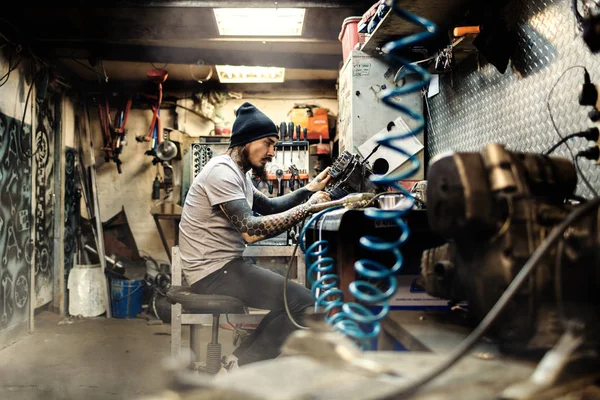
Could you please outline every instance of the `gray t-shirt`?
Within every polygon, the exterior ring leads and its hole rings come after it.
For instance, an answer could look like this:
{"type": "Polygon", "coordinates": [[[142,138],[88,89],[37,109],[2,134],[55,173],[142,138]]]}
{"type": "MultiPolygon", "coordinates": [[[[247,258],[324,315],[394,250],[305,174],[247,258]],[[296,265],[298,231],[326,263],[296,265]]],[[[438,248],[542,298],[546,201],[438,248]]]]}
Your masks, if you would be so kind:
{"type": "Polygon", "coordinates": [[[229,155],[220,155],[212,158],[195,178],[187,194],[180,221],[179,245],[182,262],[182,270],[187,281],[191,285],[215,271],[223,267],[229,261],[237,257],[241,257],[246,245],[241,235],[229,220],[218,205],[233,200],[246,199],[251,209],[253,204],[253,186],[249,174],[244,174],[229,155]]]}

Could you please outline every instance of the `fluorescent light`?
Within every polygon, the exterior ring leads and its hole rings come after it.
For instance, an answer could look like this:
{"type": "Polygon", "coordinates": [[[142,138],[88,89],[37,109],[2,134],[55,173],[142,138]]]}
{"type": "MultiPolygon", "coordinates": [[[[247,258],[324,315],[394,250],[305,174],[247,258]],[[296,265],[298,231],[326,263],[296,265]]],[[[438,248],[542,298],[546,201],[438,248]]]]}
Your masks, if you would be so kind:
{"type": "Polygon", "coordinates": [[[241,66],[219,65],[215,65],[220,82],[225,83],[261,83],[284,82],[285,68],[253,66],[241,66]]]}
{"type": "Polygon", "coordinates": [[[305,9],[297,8],[216,8],[213,9],[220,35],[229,36],[301,36],[304,21],[305,9]]]}

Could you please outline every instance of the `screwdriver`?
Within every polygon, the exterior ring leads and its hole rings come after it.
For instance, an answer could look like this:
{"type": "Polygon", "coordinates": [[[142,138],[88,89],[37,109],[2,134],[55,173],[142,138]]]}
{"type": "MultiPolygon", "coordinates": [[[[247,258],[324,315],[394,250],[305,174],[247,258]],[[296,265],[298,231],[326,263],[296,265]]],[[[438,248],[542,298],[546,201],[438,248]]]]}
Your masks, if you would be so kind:
{"type": "Polygon", "coordinates": [[[282,166],[285,166],[285,146],[283,146],[283,144],[287,135],[287,125],[285,122],[281,122],[280,127],[280,140],[282,148],[282,163],[281,161],[282,166]]]}
{"type": "Polygon", "coordinates": [[[277,169],[276,173],[276,177],[278,181],[278,191],[277,195],[278,197],[283,195],[283,187],[281,181],[283,177],[283,170],[281,169],[277,169]]]}

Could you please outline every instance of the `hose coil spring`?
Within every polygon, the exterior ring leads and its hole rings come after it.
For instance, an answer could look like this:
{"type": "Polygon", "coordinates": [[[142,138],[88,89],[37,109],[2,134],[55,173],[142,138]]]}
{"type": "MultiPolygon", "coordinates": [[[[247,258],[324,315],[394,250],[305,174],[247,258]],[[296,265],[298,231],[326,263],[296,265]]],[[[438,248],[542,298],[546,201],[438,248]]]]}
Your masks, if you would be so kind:
{"type": "MultiPolygon", "coordinates": [[[[372,208],[365,209],[365,216],[375,220],[393,222],[399,229],[398,240],[387,241],[375,236],[362,236],[359,242],[362,247],[375,252],[390,252],[395,261],[393,266],[389,267],[375,260],[363,259],[356,261],[354,267],[357,275],[363,278],[350,283],[349,290],[356,300],[355,302],[344,302],[343,293],[339,286],[339,279],[335,273],[335,259],[326,256],[328,245],[326,240],[320,239],[305,249],[300,239],[301,247],[305,254],[308,277],[317,306],[323,308],[326,315],[326,322],[345,335],[353,339],[364,349],[369,347],[372,339],[376,338],[381,330],[380,323],[389,312],[389,300],[395,294],[398,285],[395,276],[402,270],[404,258],[400,249],[410,236],[409,227],[403,218],[413,207],[415,200],[409,191],[403,188],[399,181],[409,178],[418,172],[421,166],[418,158],[398,145],[396,141],[409,138],[418,135],[425,128],[425,121],[420,111],[414,110],[399,102],[397,97],[423,91],[429,84],[431,76],[427,70],[406,60],[398,54],[401,50],[433,37],[438,31],[435,24],[423,18],[407,12],[397,6],[397,1],[393,1],[391,6],[394,12],[403,19],[424,28],[424,31],[387,43],[382,49],[389,63],[403,69],[400,78],[412,73],[418,76],[417,80],[398,87],[387,89],[381,92],[380,97],[383,102],[414,121],[416,126],[405,133],[391,133],[377,140],[377,143],[407,157],[410,167],[404,172],[371,178],[375,182],[392,188],[403,194],[409,202],[404,209],[384,210],[372,208]],[[380,306],[381,310],[376,313],[372,308],[380,306]],[[331,311],[337,311],[331,316],[331,311]]],[[[304,238],[305,231],[311,224],[333,209],[327,209],[313,216],[310,222],[305,225],[300,237],[304,238]]]]}

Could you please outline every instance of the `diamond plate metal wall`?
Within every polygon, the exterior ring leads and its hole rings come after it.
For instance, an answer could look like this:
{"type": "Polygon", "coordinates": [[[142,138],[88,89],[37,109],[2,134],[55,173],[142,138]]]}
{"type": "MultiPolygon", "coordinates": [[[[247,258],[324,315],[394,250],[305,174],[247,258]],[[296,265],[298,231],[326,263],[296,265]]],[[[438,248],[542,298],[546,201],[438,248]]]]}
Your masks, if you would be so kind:
{"type": "MultiPolygon", "coordinates": [[[[542,152],[560,139],[552,125],[546,104],[548,96],[553,86],[568,68],[577,65],[585,66],[590,73],[593,82],[600,83],[600,55],[591,54],[577,27],[570,0],[516,0],[510,7],[511,18],[515,18],[518,29],[518,47],[506,72],[501,74],[481,57],[472,56],[459,65],[452,74],[441,76],[440,93],[431,99],[431,123],[427,144],[430,157],[449,151],[480,151],[488,143],[504,143],[508,149],[531,152],[542,152]]],[[[578,98],[584,72],[582,68],[572,68],[558,82],[549,105],[562,136],[589,128],[592,124],[587,115],[591,108],[579,106],[578,98]]],[[[596,190],[600,190],[600,166],[582,158],[579,162],[584,173],[596,190]]],[[[585,148],[588,142],[578,139],[570,142],[574,152],[585,148]]],[[[580,179],[577,193],[587,196],[591,194],[580,179]]],[[[561,146],[554,154],[571,158],[565,145],[561,146]]]]}

